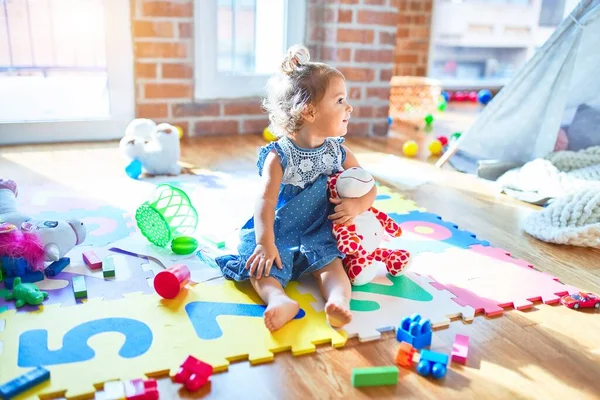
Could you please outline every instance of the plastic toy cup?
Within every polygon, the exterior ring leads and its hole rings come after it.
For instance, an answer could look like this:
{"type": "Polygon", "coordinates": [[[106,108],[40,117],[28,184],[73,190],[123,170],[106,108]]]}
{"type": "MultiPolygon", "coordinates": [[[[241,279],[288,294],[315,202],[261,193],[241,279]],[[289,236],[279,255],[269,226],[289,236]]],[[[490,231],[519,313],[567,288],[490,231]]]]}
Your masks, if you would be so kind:
{"type": "Polygon", "coordinates": [[[175,236],[189,235],[194,233],[196,229],[198,221],[198,215],[189,198],[185,192],[168,184],[162,184],[157,186],[152,199],[143,203],[137,210],[135,217],[139,228],[142,234],[152,243],[158,246],[163,247],[167,245],[171,240],[175,236]]]}
{"type": "Polygon", "coordinates": [[[165,270],[158,273],[154,279],[154,287],[157,293],[162,297],[166,299],[172,299],[176,297],[184,286],[189,282],[191,274],[187,266],[180,264],[175,264],[165,270]]]}

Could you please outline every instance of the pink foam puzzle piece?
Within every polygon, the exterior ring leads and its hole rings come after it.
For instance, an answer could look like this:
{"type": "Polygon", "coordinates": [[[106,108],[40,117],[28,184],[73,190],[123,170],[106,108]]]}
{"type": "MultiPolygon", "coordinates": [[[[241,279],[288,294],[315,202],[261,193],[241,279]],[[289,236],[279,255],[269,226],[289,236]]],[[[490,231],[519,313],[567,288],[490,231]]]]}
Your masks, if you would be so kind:
{"type": "Polygon", "coordinates": [[[471,250],[484,255],[503,261],[509,262],[514,264],[520,266],[528,268],[534,268],[534,265],[522,259],[519,259],[512,257],[511,253],[501,248],[489,246],[475,245],[470,247],[471,250]]]}
{"type": "Polygon", "coordinates": [[[513,307],[519,310],[530,309],[535,301],[541,301],[546,304],[557,303],[562,295],[579,290],[575,287],[562,284],[554,276],[536,270],[530,267],[524,261],[508,259],[505,251],[501,249],[485,252],[454,248],[440,254],[426,253],[415,255],[409,268],[413,272],[430,277],[433,281],[430,285],[441,290],[447,290],[456,296],[454,300],[457,304],[474,308],[476,313],[484,312],[487,317],[502,314],[505,307],[513,307]]]}
{"type": "Polygon", "coordinates": [[[465,365],[468,356],[469,342],[469,337],[461,334],[457,334],[454,341],[451,354],[451,358],[453,362],[455,362],[465,365]]]}

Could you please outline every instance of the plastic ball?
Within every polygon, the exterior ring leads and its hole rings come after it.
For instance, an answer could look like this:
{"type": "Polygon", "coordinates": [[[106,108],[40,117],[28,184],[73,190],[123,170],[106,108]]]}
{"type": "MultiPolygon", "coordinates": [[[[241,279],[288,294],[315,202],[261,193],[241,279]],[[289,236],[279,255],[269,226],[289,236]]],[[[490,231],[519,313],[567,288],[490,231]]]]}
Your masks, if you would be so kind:
{"type": "Polygon", "coordinates": [[[411,157],[416,155],[418,152],[418,144],[413,140],[409,140],[404,143],[403,147],[403,151],[404,155],[411,157]]]}
{"type": "Polygon", "coordinates": [[[442,145],[442,146],[446,146],[448,143],[448,138],[445,136],[438,136],[437,139],[442,145]]]}
{"type": "Polygon", "coordinates": [[[441,94],[447,103],[448,102],[450,101],[450,96],[449,92],[445,91],[442,91],[441,94]]]}
{"type": "Polygon", "coordinates": [[[443,147],[442,143],[438,140],[436,139],[430,143],[428,147],[431,154],[434,155],[439,155],[442,151],[443,147]]]}
{"type": "Polygon", "coordinates": [[[183,139],[182,138],[184,134],[183,129],[179,126],[175,126],[176,130],[177,128],[179,139],[183,139]]]}
{"type": "Polygon", "coordinates": [[[417,365],[416,369],[419,374],[423,376],[427,376],[430,374],[431,370],[431,364],[429,361],[425,360],[421,360],[417,365]]]}
{"type": "Polygon", "coordinates": [[[479,91],[477,95],[477,99],[481,104],[486,105],[490,102],[493,96],[490,90],[486,89],[483,89],[479,91]]]}
{"type": "Polygon", "coordinates": [[[467,94],[467,99],[471,102],[476,102],[477,100],[477,92],[473,91],[472,91],[467,94]]]}
{"type": "Polygon", "coordinates": [[[426,124],[429,125],[433,123],[434,119],[433,115],[431,114],[427,114],[424,119],[426,124]]]}
{"type": "Polygon", "coordinates": [[[447,106],[447,102],[446,101],[442,101],[438,103],[438,108],[437,106],[438,111],[443,112],[446,110],[447,106]]]}
{"type": "Polygon", "coordinates": [[[277,136],[276,136],[272,133],[268,127],[266,127],[263,131],[263,137],[265,140],[270,142],[278,140],[277,136]]]}
{"type": "Polygon", "coordinates": [[[391,116],[388,116],[388,125],[389,125],[391,126],[393,122],[393,120],[391,116]]]}

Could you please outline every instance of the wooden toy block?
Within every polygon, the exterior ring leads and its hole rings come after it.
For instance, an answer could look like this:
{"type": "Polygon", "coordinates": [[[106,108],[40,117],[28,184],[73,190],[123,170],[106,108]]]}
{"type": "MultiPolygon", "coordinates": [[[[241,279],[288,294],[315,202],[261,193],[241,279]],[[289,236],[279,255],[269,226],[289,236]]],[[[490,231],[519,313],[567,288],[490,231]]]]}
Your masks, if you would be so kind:
{"type": "Polygon", "coordinates": [[[406,368],[410,368],[413,363],[413,359],[416,349],[410,344],[406,342],[402,342],[399,347],[396,357],[395,362],[398,365],[406,368]]]}
{"type": "Polygon", "coordinates": [[[75,298],[83,298],[87,297],[87,289],[84,276],[74,276],[72,279],[72,286],[75,298]]]}
{"type": "Polygon", "coordinates": [[[431,374],[434,378],[439,379],[443,378],[446,375],[447,367],[449,359],[448,355],[427,350],[423,349],[420,353],[420,360],[417,366],[417,372],[423,376],[427,376],[431,374]]]}
{"type": "Polygon", "coordinates": [[[105,258],[102,264],[102,269],[104,278],[111,277],[115,277],[115,270],[114,257],[108,257],[106,258],[105,258]]]}
{"type": "Polygon", "coordinates": [[[207,383],[213,372],[213,367],[210,365],[201,361],[190,355],[186,359],[181,365],[173,380],[177,383],[183,383],[188,391],[193,392],[198,390],[207,383]]]}
{"type": "Polygon", "coordinates": [[[91,270],[95,270],[103,268],[102,267],[102,260],[100,260],[98,256],[92,251],[85,251],[87,252],[83,252],[82,256],[85,263],[91,270]]]}
{"type": "Polygon", "coordinates": [[[10,399],[45,381],[50,379],[50,372],[42,367],[36,367],[36,368],[0,386],[0,398],[5,399],[10,399]]]}
{"type": "Polygon", "coordinates": [[[403,318],[400,325],[397,330],[397,340],[400,342],[404,341],[412,345],[416,350],[431,345],[432,335],[431,321],[422,319],[419,314],[415,313],[408,317],[403,318]]]}
{"type": "Polygon", "coordinates": [[[104,395],[104,400],[125,400],[125,391],[123,383],[120,381],[109,381],[104,383],[104,389],[103,387],[104,395]]]}
{"type": "Polygon", "coordinates": [[[355,368],[352,371],[352,383],[353,387],[379,386],[386,385],[393,385],[397,384],[399,374],[399,370],[397,366],[381,366],[377,367],[355,368]]]}
{"type": "Polygon", "coordinates": [[[142,380],[144,379],[134,379],[129,381],[124,382],[126,399],[129,400],[159,400],[159,394],[156,380],[154,379],[142,380]]]}
{"type": "MultiPolygon", "coordinates": [[[[31,272],[27,273],[20,277],[22,283],[32,283],[44,280],[44,274],[40,271],[31,272]]],[[[6,276],[4,282],[6,289],[11,290],[13,289],[13,283],[16,276],[10,276],[12,277],[6,276]]]]}
{"type": "Polygon", "coordinates": [[[470,340],[469,336],[457,334],[454,341],[452,350],[451,355],[451,361],[465,365],[467,359],[469,347],[469,340],[470,340]]]}
{"type": "Polygon", "coordinates": [[[60,259],[59,260],[52,263],[44,270],[46,276],[49,277],[53,277],[57,275],[63,270],[70,264],[70,258],[68,257],[64,257],[60,259]]]}

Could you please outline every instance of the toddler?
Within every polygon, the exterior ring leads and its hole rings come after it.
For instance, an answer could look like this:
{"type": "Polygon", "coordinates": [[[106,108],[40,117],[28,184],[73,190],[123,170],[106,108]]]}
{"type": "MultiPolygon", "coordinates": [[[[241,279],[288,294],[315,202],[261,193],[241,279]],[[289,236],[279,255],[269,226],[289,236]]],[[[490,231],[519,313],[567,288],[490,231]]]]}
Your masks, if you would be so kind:
{"type": "Polygon", "coordinates": [[[359,165],[354,155],[343,143],[352,109],[347,100],[347,91],[344,76],[336,69],[326,64],[310,61],[309,51],[302,44],[290,47],[282,62],[280,70],[270,78],[263,106],[268,112],[272,130],[277,134],[278,140],[260,148],[257,165],[262,182],[253,217],[241,228],[238,254],[218,257],[216,261],[226,278],[241,281],[249,279],[254,289],[267,305],[264,315],[265,326],[271,331],[279,329],[296,316],[299,310],[299,304],[285,294],[284,289],[289,281],[298,279],[301,275],[312,274],[317,280],[326,303],[325,312],[331,327],[340,328],[351,321],[350,307],[351,285],[342,264],[343,254],[338,250],[336,241],[332,234],[332,224],[352,224],[354,217],[368,209],[375,202],[376,187],[362,198],[328,199],[327,177],[332,174],[359,165]]]}

